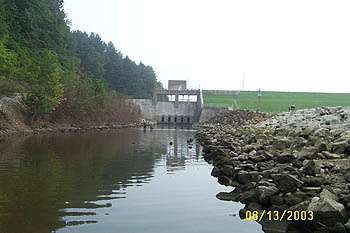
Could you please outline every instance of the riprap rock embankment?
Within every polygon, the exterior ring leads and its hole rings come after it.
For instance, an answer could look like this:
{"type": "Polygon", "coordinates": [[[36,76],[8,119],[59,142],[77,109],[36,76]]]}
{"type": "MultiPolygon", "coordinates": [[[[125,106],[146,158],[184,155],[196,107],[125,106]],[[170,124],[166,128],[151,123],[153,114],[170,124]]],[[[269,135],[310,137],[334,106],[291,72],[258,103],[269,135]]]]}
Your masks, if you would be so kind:
{"type": "Polygon", "coordinates": [[[202,145],[206,160],[213,163],[212,176],[217,177],[220,184],[235,187],[231,193],[220,193],[216,196],[220,199],[239,202],[247,205],[239,212],[243,218],[246,210],[309,210],[315,212],[315,219],[310,222],[299,222],[297,227],[310,232],[350,232],[350,221],[348,221],[348,212],[350,205],[350,109],[339,107],[326,107],[279,114],[271,117],[264,114],[250,111],[230,111],[220,114],[201,126],[197,136],[202,145]]]}

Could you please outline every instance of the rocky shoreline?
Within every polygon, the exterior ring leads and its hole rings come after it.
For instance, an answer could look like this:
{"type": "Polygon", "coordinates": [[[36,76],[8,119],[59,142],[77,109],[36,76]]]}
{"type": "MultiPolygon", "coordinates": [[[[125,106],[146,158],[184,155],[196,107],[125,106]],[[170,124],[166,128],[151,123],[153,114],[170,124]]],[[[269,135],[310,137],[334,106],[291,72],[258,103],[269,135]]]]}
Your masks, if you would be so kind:
{"type": "Polygon", "coordinates": [[[4,141],[9,140],[14,137],[29,136],[41,134],[54,134],[61,133],[59,134],[72,133],[82,133],[90,131],[102,131],[119,129],[126,128],[140,128],[144,125],[141,123],[132,123],[128,124],[114,124],[95,126],[83,126],[79,127],[71,126],[55,126],[42,128],[38,128],[21,130],[4,130],[0,131],[0,142],[4,141]]]}
{"type": "Polygon", "coordinates": [[[349,212],[350,208],[350,109],[339,107],[300,110],[271,116],[251,111],[229,111],[220,115],[201,125],[196,138],[203,146],[204,155],[207,161],[213,164],[212,176],[217,177],[220,184],[235,187],[231,193],[220,193],[216,196],[222,200],[245,203],[245,208],[240,211],[240,215],[243,219],[247,210],[276,210],[280,211],[289,210],[300,210],[313,211],[315,217],[313,221],[286,221],[278,223],[264,219],[260,222],[265,232],[350,232],[349,212]]]}

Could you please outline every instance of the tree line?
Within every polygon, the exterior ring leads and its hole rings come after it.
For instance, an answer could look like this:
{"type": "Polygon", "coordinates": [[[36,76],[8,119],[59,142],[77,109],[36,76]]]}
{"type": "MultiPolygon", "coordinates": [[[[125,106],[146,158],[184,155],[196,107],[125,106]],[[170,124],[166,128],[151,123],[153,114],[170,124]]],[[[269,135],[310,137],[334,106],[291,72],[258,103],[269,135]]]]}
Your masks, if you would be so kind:
{"type": "Polygon", "coordinates": [[[119,107],[126,95],[135,98],[150,98],[155,88],[161,87],[153,68],[142,63],[137,64],[126,56],[122,55],[115,47],[112,42],[106,43],[95,33],[88,34],[80,31],[71,31],[63,8],[64,0],[0,0],[0,96],[18,93],[22,95],[24,103],[30,108],[33,116],[46,116],[53,113],[70,114],[82,113],[89,114],[89,111],[110,107],[118,100],[119,107]]]}

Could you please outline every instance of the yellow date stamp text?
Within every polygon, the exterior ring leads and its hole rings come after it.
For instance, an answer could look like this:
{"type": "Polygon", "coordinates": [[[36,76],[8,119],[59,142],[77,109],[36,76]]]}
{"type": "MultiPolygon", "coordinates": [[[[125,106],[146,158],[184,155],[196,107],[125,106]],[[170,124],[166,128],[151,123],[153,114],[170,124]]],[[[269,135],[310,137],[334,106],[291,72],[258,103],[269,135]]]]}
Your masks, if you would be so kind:
{"type": "Polygon", "coordinates": [[[272,210],[263,210],[259,211],[255,210],[254,211],[248,210],[245,213],[245,220],[248,221],[260,221],[264,220],[273,221],[311,221],[314,219],[314,215],[313,211],[299,210],[286,210],[282,211],[272,210]]]}

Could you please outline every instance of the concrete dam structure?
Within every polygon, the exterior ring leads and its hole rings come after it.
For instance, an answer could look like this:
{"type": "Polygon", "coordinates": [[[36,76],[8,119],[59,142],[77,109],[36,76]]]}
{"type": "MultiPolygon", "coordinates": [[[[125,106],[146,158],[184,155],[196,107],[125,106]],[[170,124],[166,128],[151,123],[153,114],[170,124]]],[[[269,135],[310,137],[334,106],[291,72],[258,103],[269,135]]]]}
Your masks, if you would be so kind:
{"type": "Polygon", "coordinates": [[[168,80],[168,89],[156,90],[153,95],[153,99],[134,99],[133,102],[139,106],[144,119],[157,122],[159,124],[192,124],[199,121],[201,113],[203,106],[203,99],[201,90],[187,89],[187,84],[185,80],[168,80]]]}

